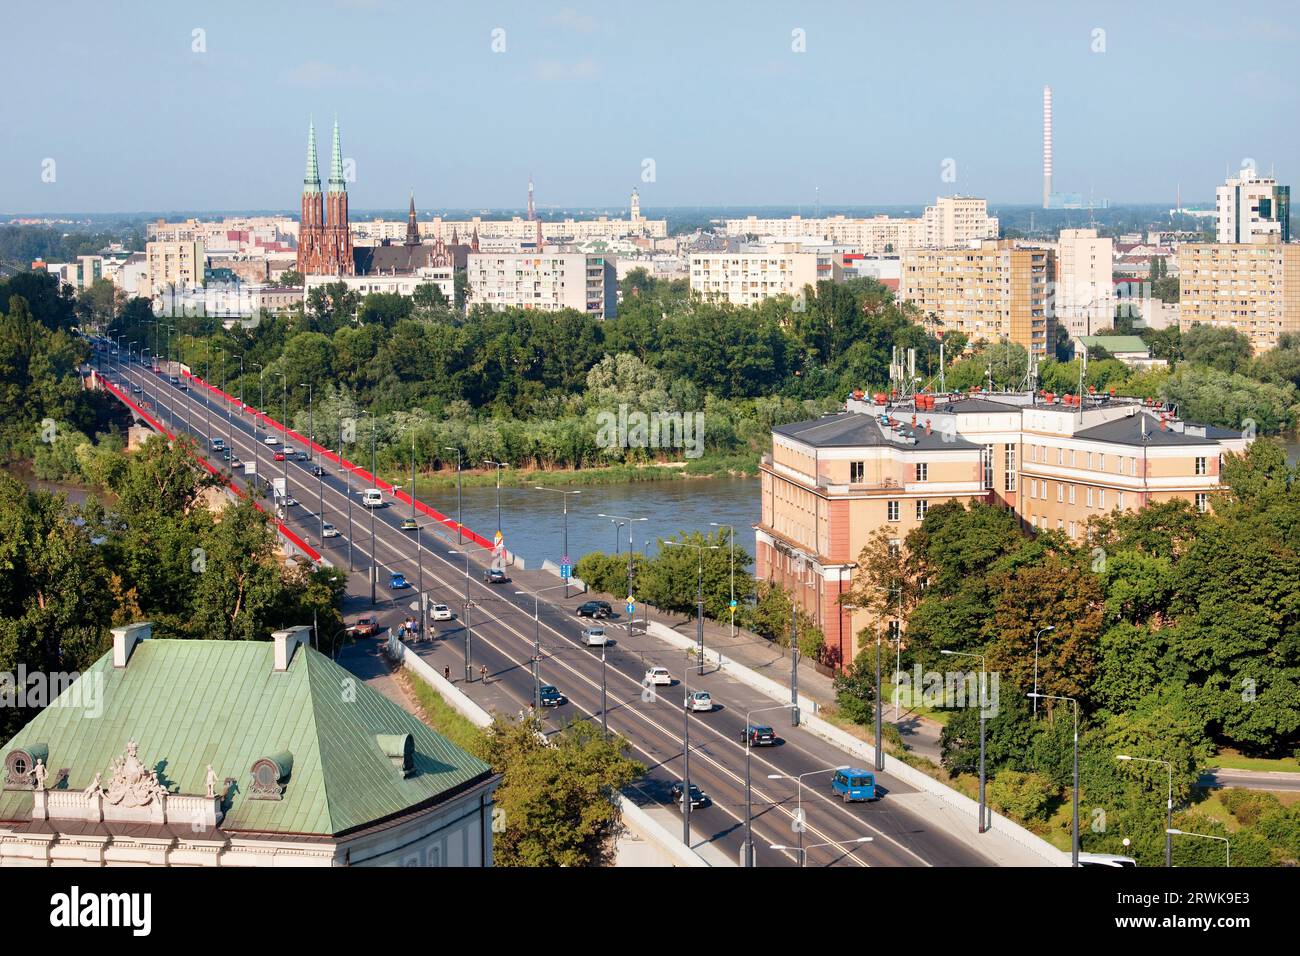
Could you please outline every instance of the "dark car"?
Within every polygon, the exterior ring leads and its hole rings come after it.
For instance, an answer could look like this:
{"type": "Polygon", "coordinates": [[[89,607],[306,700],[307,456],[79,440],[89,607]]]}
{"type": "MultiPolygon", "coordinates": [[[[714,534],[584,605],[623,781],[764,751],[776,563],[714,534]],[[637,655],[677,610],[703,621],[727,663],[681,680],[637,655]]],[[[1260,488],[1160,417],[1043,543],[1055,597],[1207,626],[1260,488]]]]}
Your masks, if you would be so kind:
{"type": "Polygon", "coordinates": [[[567,698],[555,687],[551,685],[543,685],[540,689],[539,698],[542,706],[546,707],[559,706],[567,702],[567,698]]]}
{"type": "Polygon", "coordinates": [[[749,725],[742,732],[740,738],[741,743],[748,743],[749,747],[774,745],[776,741],[776,736],[771,726],[749,725]]]}
{"type": "Polygon", "coordinates": [[[610,617],[612,613],[612,606],[607,602],[599,600],[591,600],[580,605],[577,609],[577,613],[579,617],[588,617],[604,619],[610,617]]]}
{"type": "Polygon", "coordinates": [[[309,460],[309,454],[304,451],[298,451],[296,455],[296,461],[305,461],[309,460]]]}
{"type": "MultiPolygon", "coordinates": [[[[698,808],[706,806],[711,802],[709,797],[695,784],[690,784],[689,789],[692,809],[698,808]]],[[[683,797],[683,787],[681,781],[674,783],[671,788],[671,794],[674,801],[681,805],[683,797]]]]}
{"type": "Polygon", "coordinates": [[[488,584],[501,584],[509,582],[510,579],[504,570],[493,568],[484,570],[483,581],[488,584]]]}
{"type": "Polygon", "coordinates": [[[319,465],[315,465],[311,470],[312,476],[321,476],[325,474],[325,469],[319,465]]]}

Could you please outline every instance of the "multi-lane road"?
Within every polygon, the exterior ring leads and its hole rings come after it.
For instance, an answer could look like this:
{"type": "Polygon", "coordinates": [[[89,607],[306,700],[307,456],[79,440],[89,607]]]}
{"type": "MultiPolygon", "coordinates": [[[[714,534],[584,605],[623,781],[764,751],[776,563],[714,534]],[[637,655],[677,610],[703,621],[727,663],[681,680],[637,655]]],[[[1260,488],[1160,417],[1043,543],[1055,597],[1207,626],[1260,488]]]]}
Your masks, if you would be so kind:
{"type": "Polygon", "coordinates": [[[690,778],[711,800],[691,814],[692,843],[708,843],[734,861],[740,858],[746,819],[746,751],[741,739],[748,713],[763,708],[751,721],[775,727],[779,744],[750,750],[755,857],[758,865],[798,865],[800,852],[770,848],[803,844],[805,865],[910,866],[988,865],[990,861],[967,841],[925,819],[916,791],[887,772],[875,775],[883,798],[870,804],[846,804],[829,791],[830,768],[861,762],[799,727],[770,699],[720,671],[697,675],[681,651],[615,617],[607,626],[612,639],[602,667],[601,649],[583,647],[579,636],[584,623],[573,611],[582,596],[565,598],[556,577],[537,571],[515,572],[511,582],[489,586],[481,580],[486,552],[475,545],[457,546],[456,535],[421,514],[419,531],[401,530],[410,506],[395,502],[372,513],[362,506],[363,481],[337,465],[323,460],[273,462],[272,454],[287,441],[279,431],[280,446],[267,446],[261,418],[216,396],[197,382],[185,391],[143,365],[126,365],[103,353],[101,374],[152,403],[154,415],[173,431],[192,434],[215,466],[226,465],[210,448],[209,437],[221,436],[243,462],[257,461],[263,477],[285,477],[290,495],[300,503],[286,509],[285,522],[337,566],[348,567],[348,514],[350,506],[352,567],[368,574],[372,554],[379,568],[377,613],[383,627],[409,616],[420,578],[431,602],[447,603],[457,614],[452,622],[428,623],[418,651],[438,668],[448,667],[454,680],[465,679],[467,642],[474,696],[480,667],[488,668],[492,699],[523,710],[533,698],[534,633],[540,634],[540,679],[564,692],[569,702],[541,714],[549,731],[578,719],[607,720],[609,729],[627,739],[632,755],[649,769],[631,796],[676,810],[668,789],[683,776],[684,689],[710,691],[716,710],[689,716],[690,778]],[[669,668],[675,684],[648,694],[642,679],[651,664],[669,668]],[[390,572],[402,572],[413,587],[391,592],[386,586],[390,572]],[[341,534],[322,540],[318,534],[322,514],[341,534]],[[602,715],[602,671],[607,707],[602,715]],[[319,462],[325,474],[311,473],[319,462]]]}

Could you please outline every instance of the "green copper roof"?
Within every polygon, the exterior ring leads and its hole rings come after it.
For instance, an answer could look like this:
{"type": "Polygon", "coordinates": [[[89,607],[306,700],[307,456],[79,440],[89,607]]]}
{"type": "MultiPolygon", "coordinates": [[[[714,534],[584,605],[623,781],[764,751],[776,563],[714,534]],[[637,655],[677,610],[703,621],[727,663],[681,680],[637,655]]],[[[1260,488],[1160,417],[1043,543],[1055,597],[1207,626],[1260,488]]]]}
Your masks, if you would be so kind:
{"type": "Polygon", "coordinates": [[[309,131],[304,188],[304,193],[320,193],[320,179],[318,167],[317,152],[314,129],[314,121],[309,126],[309,131]]]}
{"type": "MultiPolygon", "coordinates": [[[[140,760],[173,792],[202,795],[209,762],[219,779],[235,778],[222,829],[333,836],[388,817],[490,773],[490,767],[451,744],[412,715],[315,650],[299,646],[286,672],[273,671],[273,643],[149,639],[138,644],[124,669],[113,668],[111,652],[98,660],[79,681],[103,681],[102,714],[83,706],[89,694],[74,698],[75,684],[0,750],[0,761],[14,748],[46,744],[51,784],[60,769],[69,768],[68,789],[85,789],[100,772],[107,787],[110,764],[124,753],[129,740],[138,741],[140,760]],[[264,757],[283,763],[291,754],[291,768],[281,800],[249,799],[252,765],[264,757]],[[393,762],[391,740],[406,733],[413,739],[413,765],[408,776],[393,762]]],[[[0,793],[0,820],[29,820],[32,804],[31,791],[4,791],[0,793]]]]}
{"type": "Polygon", "coordinates": [[[343,171],[339,127],[336,118],[333,127],[331,168],[329,182],[329,191],[334,193],[347,191],[343,171]]]}

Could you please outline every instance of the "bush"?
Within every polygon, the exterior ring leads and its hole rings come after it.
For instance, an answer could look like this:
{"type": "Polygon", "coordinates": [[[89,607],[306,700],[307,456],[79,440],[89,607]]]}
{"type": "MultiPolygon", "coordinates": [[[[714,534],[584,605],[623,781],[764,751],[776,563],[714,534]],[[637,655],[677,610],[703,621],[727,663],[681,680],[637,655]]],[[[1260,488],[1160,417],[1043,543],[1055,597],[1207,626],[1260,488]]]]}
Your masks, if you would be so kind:
{"type": "Polygon", "coordinates": [[[1037,773],[1028,773],[1007,769],[996,774],[987,786],[987,802],[996,809],[1023,823],[1046,820],[1058,795],[1058,791],[1051,781],[1037,773]]]}

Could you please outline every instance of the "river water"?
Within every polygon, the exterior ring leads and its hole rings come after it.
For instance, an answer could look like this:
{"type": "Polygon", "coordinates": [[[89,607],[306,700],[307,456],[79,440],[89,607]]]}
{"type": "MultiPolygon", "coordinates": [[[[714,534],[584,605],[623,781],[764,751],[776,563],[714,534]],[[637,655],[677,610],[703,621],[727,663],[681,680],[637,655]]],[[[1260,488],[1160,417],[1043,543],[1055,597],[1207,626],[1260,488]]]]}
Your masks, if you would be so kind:
{"type": "MultiPolygon", "coordinates": [[[[701,478],[693,479],[569,486],[565,490],[582,492],[567,497],[569,556],[575,561],[590,551],[614,552],[616,527],[610,519],[598,517],[600,513],[648,519],[630,524],[636,551],[657,552],[657,539],[676,536],[680,531],[716,532],[709,522],[734,525],[736,546],[754,555],[755,537],[752,527],[761,517],[760,483],[757,478],[701,478]]],[[[563,553],[564,499],[558,491],[538,491],[531,487],[501,488],[501,523],[506,547],[524,558],[531,567],[545,559],[558,563],[563,553]]],[[[496,487],[463,488],[463,524],[488,538],[496,531],[496,487]]],[[[420,499],[448,516],[456,518],[457,496],[455,486],[419,492],[420,499]]],[[[618,549],[625,554],[628,546],[628,525],[617,529],[618,549]]]]}

